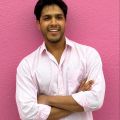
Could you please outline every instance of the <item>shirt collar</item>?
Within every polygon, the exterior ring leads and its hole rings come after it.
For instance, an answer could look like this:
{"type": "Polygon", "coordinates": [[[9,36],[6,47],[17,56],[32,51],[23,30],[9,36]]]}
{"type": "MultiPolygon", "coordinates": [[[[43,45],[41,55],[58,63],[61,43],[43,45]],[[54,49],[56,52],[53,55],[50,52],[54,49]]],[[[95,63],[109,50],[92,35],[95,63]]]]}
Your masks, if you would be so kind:
{"type": "Polygon", "coordinates": [[[45,42],[43,42],[40,48],[40,54],[44,53],[42,52],[45,51],[47,50],[45,44],[45,42]]]}
{"type": "Polygon", "coordinates": [[[74,46],[73,41],[70,40],[66,37],[65,36],[66,41],[66,45],[70,46],[72,49],[74,46]]]}
{"type": "MultiPolygon", "coordinates": [[[[74,46],[73,42],[66,37],[65,38],[66,42],[66,46],[68,46],[72,48],[74,47],[74,46]]],[[[45,42],[43,42],[40,48],[40,54],[41,54],[45,51],[47,50],[45,44],[45,42]]]]}

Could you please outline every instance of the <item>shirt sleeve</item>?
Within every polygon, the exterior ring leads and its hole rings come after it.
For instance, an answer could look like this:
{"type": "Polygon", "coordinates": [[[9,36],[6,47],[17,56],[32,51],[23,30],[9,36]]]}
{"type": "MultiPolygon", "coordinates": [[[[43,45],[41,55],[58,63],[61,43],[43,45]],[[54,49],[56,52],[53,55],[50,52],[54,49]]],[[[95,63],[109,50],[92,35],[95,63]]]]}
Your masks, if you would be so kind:
{"type": "Polygon", "coordinates": [[[100,56],[96,50],[92,49],[85,53],[87,53],[86,58],[86,76],[88,80],[94,80],[94,83],[91,90],[89,91],[84,91],[83,93],[83,91],[76,93],[72,95],[73,99],[80,105],[83,107],[86,112],[89,111],[93,111],[97,109],[101,108],[102,105],[104,100],[105,90],[105,82],[102,68],[102,64],[100,56]]]}
{"type": "Polygon", "coordinates": [[[30,68],[28,64],[24,59],[19,65],[17,69],[16,82],[16,101],[18,109],[18,110],[21,120],[46,120],[48,117],[50,113],[51,109],[51,107],[47,105],[42,104],[38,104],[37,101],[37,95],[38,89],[36,81],[31,77],[30,68]]]}

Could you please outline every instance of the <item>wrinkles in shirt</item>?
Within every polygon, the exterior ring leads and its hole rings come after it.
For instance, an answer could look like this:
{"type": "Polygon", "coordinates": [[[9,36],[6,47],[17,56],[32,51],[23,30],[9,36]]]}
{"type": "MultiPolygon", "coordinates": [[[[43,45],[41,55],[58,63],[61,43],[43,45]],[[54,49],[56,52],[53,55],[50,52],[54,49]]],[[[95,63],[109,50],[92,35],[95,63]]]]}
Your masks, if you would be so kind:
{"type": "MultiPolygon", "coordinates": [[[[60,63],[58,64],[54,56],[49,52],[47,50],[43,41],[43,43],[38,49],[23,59],[19,66],[18,67],[18,73],[20,72],[20,68],[24,66],[27,66],[24,71],[22,71],[20,76],[17,79],[17,81],[23,88],[22,90],[19,85],[17,85],[17,89],[21,92],[17,92],[17,96],[19,96],[19,94],[27,95],[29,94],[29,100],[35,99],[36,100],[38,94],[53,95],[72,95],[72,96],[77,103],[81,105],[85,108],[86,112],[82,113],[74,113],[66,117],[61,119],[62,120],[74,120],[72,119],[78,120],[82,119],[83,120],[92,120],[91,106],[90,105],[94,103],[95,98],[91,94],[90,92],[86,93],[82,92],[76,93],[77,90],[80,85],[80,82],[86,78],[89,77],[89,79],[97,79],[95,83],[97,85],[93,87],[93,89],[98,96],[100,92],[102,97],[101,99],[101,103],[103,102],[104,94],[104,79],[102,71],[102,66],[100,58],[99,60],[99,55],[96,51],[96,50],[90,47],[76,43],[72,41],[68,40],[68,38],[66,38],[66,46],[65,50],[64,50],[60,60],[60,63]],[[97,58],[98,59],[97,64],[96,66],[100,66],[99,68],[94,66],[94,62],[97,58]],[[37,91],[37,94],[32,91],[30,96],[30,92],[26,92],[31,89],[31,90],[36,89],[33,91],[37,91]],[[27,88],[26,87],[30,81],[35,84],[31,84],[32,86],[31,88],[30,84],[27,88]],[[87,98],[91,97],[92,102],[87,98]],[[23,76],[29,76],[29,79],[23,76]],[[24,94],[25,91],[23,89],[27,89],[25,93],[24,94]],[[30,72],[25,72],[28,71],[30,72]],[[23,83],[21,82],[24,81],[23,83]]],[[[44,116],[44,119],[47,118],[50,112],[50,106],[47,106],[47,105],[43,107],[38,105],[34,111],[37,111],[36,115],[38,119],[42,116],[44,116]],[[44,111],[47,111],[46,114],[41,112],[44,108],[44,111]]],[[[18,101],[21,99],[26,102],[28,99],[24,99],[21,97],[17,97],[18,101]]],[[[18,109],[22,106],[18,103],[18,109]]]]}
{"type": "Polygon", "coordinates": [[[79,85],[80,85],[80,81],[84,79],[85,69],[84,70],[84,65],[80,62],[78,61],[82,61],[79,56],[78,53],[70,49],[77,49],[73,47],[73,48],[69,45],[66,46],[66,48],[63,53],[61,57],[60,64],[58,64],[53,55],[47,51],[45,47],[43,47],[45,44],[44,43],[42,44],[42,48],[44,48],[38,59],[39,63],[36,64],[37,66],[32,68],[32,66],[31,65],[32,72],[34,68],[35,70],[34,75],[39,86],[39,93],[49,95],[71,95],[71,94],[76,92],[79,85]]]}

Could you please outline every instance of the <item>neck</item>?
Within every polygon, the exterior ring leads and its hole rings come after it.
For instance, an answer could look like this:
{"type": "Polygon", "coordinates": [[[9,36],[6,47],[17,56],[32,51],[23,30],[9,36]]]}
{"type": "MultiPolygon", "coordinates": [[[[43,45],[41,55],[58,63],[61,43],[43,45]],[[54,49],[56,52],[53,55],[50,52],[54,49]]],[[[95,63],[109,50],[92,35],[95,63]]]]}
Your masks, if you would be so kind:
{"type": "Polygon", "coordinates": [[[46,41],[45,44],[48,51],[52,53],[56,52],[60,52],[64,50],[65,48],[65,38],[63,39],[58,42],[54,43],[46,41]]]}

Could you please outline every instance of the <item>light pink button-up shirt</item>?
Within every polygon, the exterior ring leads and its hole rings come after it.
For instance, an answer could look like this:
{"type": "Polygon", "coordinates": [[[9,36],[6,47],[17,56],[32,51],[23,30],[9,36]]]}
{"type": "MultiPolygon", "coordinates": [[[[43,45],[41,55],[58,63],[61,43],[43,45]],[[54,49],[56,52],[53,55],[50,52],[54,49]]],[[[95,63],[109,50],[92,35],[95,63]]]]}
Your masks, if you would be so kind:
{"type": "Polygon", "coordinates": [[[61,95],[65,96],[68,95],[72,95],[73,99],[79,104],[84,107],[85,112],[76,112],[64,118],[60,119],[61,120],[93,120],[92,114],[92,110],[93,111],[101,107],[103,103],[105,90],[105,84],[104,77],[102,69],[102,65],[100,57],[97,51],[94,49],[90,47],[76,43],[72,41],[68,40],[68,38],[66,38],[66,47],[61,57],[59,65],[53,55],[46,50],[45,44],[43,41],[43,44],[36,50],[21,61],[17,69],[16,93],[16,100],[18,108],[19,113],[22,120],[46,120],[50,114],[51,108],[50,106],[42,104],[38,104],[37,101],[37,94],[54,95],[61,95]],[[83,92],[82,91],[77,93],[76,94],[77,89],[80,84],[81,80],[85,79],[86,78],[89,80],[94,80],[94,84],[92,88],[92,90],[83,92]]]}

